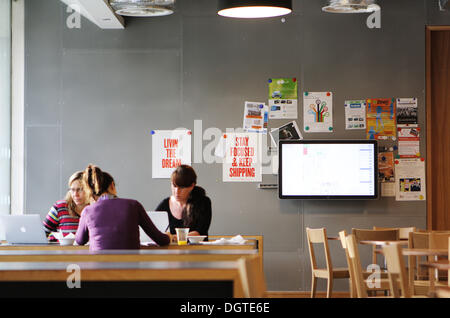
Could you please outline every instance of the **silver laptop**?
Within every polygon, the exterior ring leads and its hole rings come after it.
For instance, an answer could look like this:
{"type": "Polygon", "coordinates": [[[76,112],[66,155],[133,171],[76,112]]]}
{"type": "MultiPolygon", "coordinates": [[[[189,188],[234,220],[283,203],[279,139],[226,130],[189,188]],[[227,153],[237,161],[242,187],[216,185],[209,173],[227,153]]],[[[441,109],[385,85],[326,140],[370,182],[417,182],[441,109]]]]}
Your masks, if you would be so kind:
{"type": "MultiPolygon", "coordinates": [[[[168,230],[169,226],[169,222],[168,213],[164,211],[147,211],[147,213],[154,224],[158,230],[164,233],[168,230]]],[[[154,242],[144,231],[140,226],[140,242],[143,243],[154,243],[154,242]]]]}
{"type": "Polygon", "coordinates": [[[0,216],[0,220],[5,234],[5,238],[8,244],[49,244],[43,228],[43,224],[41,220],[40,215],[36,214],[31,214],[29,215],[6,215],[0,216]]]}

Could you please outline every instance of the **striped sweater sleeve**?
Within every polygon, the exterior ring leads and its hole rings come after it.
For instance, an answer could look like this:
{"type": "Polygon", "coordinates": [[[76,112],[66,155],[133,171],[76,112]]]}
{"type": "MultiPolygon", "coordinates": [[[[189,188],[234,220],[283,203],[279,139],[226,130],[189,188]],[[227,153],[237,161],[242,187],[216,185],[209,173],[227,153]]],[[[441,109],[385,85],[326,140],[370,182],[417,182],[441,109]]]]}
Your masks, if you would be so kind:
{"type": "Polygon", "coordinates": [[[43,220],[44,230],[45,231],[47,236],[49,236],[52,232],[56,232],[59,224],[59,219],[58,212],[55,206],[52,206],[44,221],[43,220]]]}

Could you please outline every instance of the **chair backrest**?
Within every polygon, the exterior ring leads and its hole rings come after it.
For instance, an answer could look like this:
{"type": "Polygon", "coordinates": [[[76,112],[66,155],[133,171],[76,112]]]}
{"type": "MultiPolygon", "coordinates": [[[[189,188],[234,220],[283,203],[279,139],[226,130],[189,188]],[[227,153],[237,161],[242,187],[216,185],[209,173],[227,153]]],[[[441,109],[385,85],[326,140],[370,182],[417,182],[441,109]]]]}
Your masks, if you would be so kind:
{"type": "Polygon", "coordinates": [[[428,248],[429,246],[429,232],[409,232],[408,248],[428,248]]]}
{"type": "Polygon", "coordinates": [[[399,240],[399,231],[396,227],[396,229],[384,230],[379,230],[361,229],[353,228],[352,230],[352,234],[354,235],[357,242],[368,240],[366,241],[394,241],[399,240]]]}
{"type": "Polygon", "coordinates": [[[331,258],[329,250],[327,235],[325,228],[320,228],[316,229],[306,228],[307,239],[310,255],[311,266],[312,270],[318,269],[315,252],[313,244],[322,244],[324,248],[325,258],[327,268],[328,272],[332,273],[332,265],[331,258]]]}
{"type": "Polygon", "coordinates": [[[429,248],[432,249],[447,249],[449,246],[449,242],[450,232],[430,232],[429,235],[429,248]]]}
{"type": "Polygon", "coordinates": [[[368,296],[367,289],[363,275],[360,259],[358,248],[358,244],[354,235],[348,235],[345,240],[350,262],[349,267],[351,278],[356,286],[357,298],[367,298],[368,296]]]}
{"type": "Polygon", "coordinates": [[[397,228],[387,227],[378,227],[374,226],[373,229],[374,230],[393,230],[398,229],[399,231],[399,239],[402,240],[408,240],[409,238],[409,234],[410,232],[414,232],[417,230],[416,227],[401,227],[397,228]]]}
{"type": "Polygon", "coordinates": [[[394,298],[398,298],[401,296],[407,298],[411,298],[411,293],[408,281],[408,277],[404,260],[401,250],[400,244],[390,244],[383,246],[383,252],[386,260],[390,285],[390,289],[391,293],[394,298]]]}
{"type": "MultiPolygon", "coordinates": [[[[361,241],[395,241],[399,239],[399,231],[397,228],[388,230],[379,230],[363,229],[353,228],[352,232],[358,244],[361,241]]],[[[377,254],[376,253],[378,248],[374,245],[372,248],[372,264],[378,264],[377,258],[377,254]]]]}
{"type": "Polygon", "coordinates": [[[260,255],[253,255],[249,257],[243,257],[238,260],[238,264],[241,281],[245,298],[264,298],[266,295],[266,283],[265,279],[264,274],[260,265],[260,255]]]}

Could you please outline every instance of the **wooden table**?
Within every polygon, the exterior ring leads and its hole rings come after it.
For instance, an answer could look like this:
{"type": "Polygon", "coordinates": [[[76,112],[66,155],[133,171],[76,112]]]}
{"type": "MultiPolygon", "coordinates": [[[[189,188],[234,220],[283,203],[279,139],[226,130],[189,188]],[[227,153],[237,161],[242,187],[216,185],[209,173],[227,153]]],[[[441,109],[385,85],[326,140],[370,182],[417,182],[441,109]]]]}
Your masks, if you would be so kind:
{"type": "Polygon", "coordinates": [[[190,250],[186,249],[182,250],[163,250],[159,249],[141,250],[106,250],[95,252],[91,252],[87,249],[57,250],[0,250],[0,262],[95,262],[138,262],[161,261],[195,262],[216,261],[233,261],[243,257],[258,255],[258,251],[242,249],[232,250],[211,249],[207,250],[190,250]]]}
{"type": "Polygon", "coordinates": [[[74,265],[79,267],[80,288],[69,288],[67,283],[75,272],[67,270],[75,264],[68,262],[0,262],[0,297],[133,297],[243,297],[242,283],[240,277],[238,261],[208,262],[156,262],[81,262],[74,265]]]}
{"type": "Polygon", "coordinates": [[[406,249],[402,249],[402,254],[408,256],[447,256],[448,254],[448,250],[446,249],[433,249],[413,248],[404,248],[406,249]]]}
{"type": "Polygon", "coordinates": [[[367,240],[363,240],[358,242],[361,244],[366,245],[385,246],[386,245],[393,244],[408,245],[408,240],[401,240],[389,241],[367,240]]]}
{"type": "MultiPolygon", "coordinates": [[[[173,250],[212,250],[210,249],[233,250],[237,249],[246,250],[253,250],[258,249],[258,245],[256,241],[253,240],[241,245],[233,244],[215,245],[207,244],[209,245],[195,244],[181,245],[177,245],[177,243],[172,243],[166,246],[150,245],[141,245],[141,249],[150,249],[173,250]]],[[[84,250],[89,250],[89,245],[80,246],[76,245],[66,246],[62,246],[57,243],[50,243],[45,245],[33,244],[17,244],[13,245],[3,244],[0,245],[0,250],[84,250]]]]}
{"type": "MultiPolygon", "coordinates": [[[[184,251],[226,251],[222,254],[217,252],[214,256],[206,254],[202,256],[195,257],[195,260],[228,260],[236,258],[236,250],[243,251],[256,251],[259,256],[261,269],[263,270],[263,236],[255,235],[241,235],[248,241],[243,244],[223,244],[219,245],[215,244],[196,244],[180,245],[173,243],[167,246],[149,245],[142,245],[140,250],[184,251]]],[[[63,251],[73,251],[88,250],[90,246],[62,246],[57,243],[52,243],[45,245],[34,245],[30,244],[18,245],[8,245],[4,242],[0,247],[0,251],[16,251],[20,250],[27,251],[63,251]]],[[[174,257],[181,261],[192,261],[193,256],[188,253],[174,257]]],[[[222,238],[230,239],[233,235],[209,235],[209,241],[213,241],[222,238]]],[[[159,260],[169,260],[172,254],[168,253],[159,260]]],[[[157,260],[157,252],[153,256],[146,254],[148,259],[151,258],[157,260]]],[[[17,256],[16,260],[24,261],[25,255],[21,257],[17,256]]],[[[108,258],[108,256],[98,257],[98,261],[108,258]]],[[[133,256],[124,256],[123,254],[122,259],[133,258],[133,256]]],[[[64,260],[62,255],[54,257],[64,260]]],[[[70,256],[72,260],[76,256],[70,256]]],[[[81,255],[77,258],[81,259],[81,255]]]]}

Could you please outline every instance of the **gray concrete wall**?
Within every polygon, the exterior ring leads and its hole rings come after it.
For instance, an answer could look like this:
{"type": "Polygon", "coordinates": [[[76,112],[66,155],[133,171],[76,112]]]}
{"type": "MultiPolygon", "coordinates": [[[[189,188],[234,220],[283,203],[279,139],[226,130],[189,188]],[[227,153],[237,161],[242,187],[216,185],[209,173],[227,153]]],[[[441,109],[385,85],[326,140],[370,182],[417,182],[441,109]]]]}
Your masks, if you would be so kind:
{"type": "MultiPolygon", "coordinates": [[[[303,91],[332,91],[334,95],[334,134],[304,133],[305,138],[317,139],[326,138],[365,139],[364,131],[346,131],[344,127],[344,99],[395,97],[417,97],[419,102],[419,124],[425,128],[425,24],[450,24],[448,13],[439,12],[430,0],[381,0],[381,29],[369,29],[366,25],[367,15],[340,15],[320,12],[325,1],[309,0],[294,0],[294,13],[286,17],[252,21],[225,19],[216,15],[216,2],[209,0],[178,0],[176,14],[167,17],[126,19],[125,30],[102,30],[84,18],[79,29],[68,29],[66,7],[57,0],[26,0],[26,87],[25,96],[26,212],[44,215],[55,200],[62,198],[67,188],[67,179],[74,171],[82,169],[89,163],[96,163],[115,177],[120,196],[138,199],[149,210],[154,209],[161,199],[170,194],[169,180],[151,179],[151,130],[184,127],[194,130],[194,120],[202,120],[203,130],[214,126],[223,131],[241,126],[244,101],[265,101],[267,97],[267,79],[271,77],[296,77],[299,81],[299,97],[303,91]]],[[[279,201],[276,190],[259,190],[256,183],[222,183],[222,164],[193,164],[199,175],[198,183],[206,189],[213,202],[213,216],[210,234],[264,234],[264,265],[269,290],[310,290],[310,270],[308,249],[305,240],[305,227],[326,227],[331,236],[343,229],[350,231],[352,227],[393,226],[409,226],[426,227],[426,202],[398,202],[391,198],[369,201],[279,201]]],[[[346,266],[345,256],[338,242],[331,242],[334,266],[346,266]]],[[[271,120],[268,128],[281,126],[287,120],[271,120]]],[[[426,137],[423,128],[421,138],[421,152],[425,155],[426,137]]],[[[335,284],[335,290],[347,290],[347,281],[335,284]]],[[[302,127],[302,101],[300,97],[298,125],[302,127]]],[[[205,135],[201,146],[207,149],[211,142],[205,135]]],[[[202,132],[194,131],[193,141],[202,139],[202,132]]],[[[263,182],[275,182],[277,177],[266,175],[263,182]]],[[[369,250],[361,252],[368,264],[369,250]]]]}

